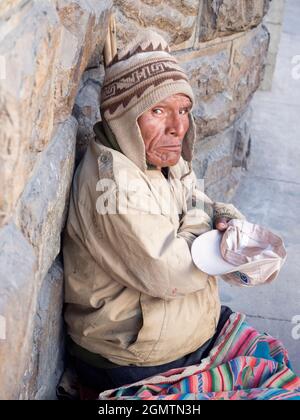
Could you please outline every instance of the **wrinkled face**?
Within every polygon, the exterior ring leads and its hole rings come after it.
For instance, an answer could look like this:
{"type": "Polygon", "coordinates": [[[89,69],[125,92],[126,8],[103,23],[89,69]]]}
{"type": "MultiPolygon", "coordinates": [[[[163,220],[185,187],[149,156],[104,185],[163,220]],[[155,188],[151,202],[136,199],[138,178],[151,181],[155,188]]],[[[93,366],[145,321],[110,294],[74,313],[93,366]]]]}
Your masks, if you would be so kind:
{"type": "Polygon", "coordinates": [[[189,126],[189,112],[192,106],[190,99],[186,95],[180,94],[175,94],[160,102],[144,113],[138,119],[138,123],[145,145],[147,162],[160,168],[175,165],[178,161],[181,155],[182,143],[189,126]]]}

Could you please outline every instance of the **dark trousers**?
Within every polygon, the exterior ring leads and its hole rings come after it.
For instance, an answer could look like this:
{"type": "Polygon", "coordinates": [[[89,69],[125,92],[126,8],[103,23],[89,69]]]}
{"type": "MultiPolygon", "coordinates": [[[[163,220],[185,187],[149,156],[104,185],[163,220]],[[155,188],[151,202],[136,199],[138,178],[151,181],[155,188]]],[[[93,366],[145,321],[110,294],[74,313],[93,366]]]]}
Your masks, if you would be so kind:
{"type": "Polygon", "coordinates": [[[112,389],[144,379],[148,377],[162,373],[174,368],[184,367],[192,365],[199,364],[201,360],[207,357],[222,329],[232,312],[230,308],[222,305],[220,317],[214,336],[195,351],[181,358],[169,363],[156,366],[145,367],[135,366],[124,366],[100,369],[89,365],[76,357],[74,360],[75,368],[81,384],[88,387],[97,389],[97,391],[101,392],[108,389],[112,389]]]}

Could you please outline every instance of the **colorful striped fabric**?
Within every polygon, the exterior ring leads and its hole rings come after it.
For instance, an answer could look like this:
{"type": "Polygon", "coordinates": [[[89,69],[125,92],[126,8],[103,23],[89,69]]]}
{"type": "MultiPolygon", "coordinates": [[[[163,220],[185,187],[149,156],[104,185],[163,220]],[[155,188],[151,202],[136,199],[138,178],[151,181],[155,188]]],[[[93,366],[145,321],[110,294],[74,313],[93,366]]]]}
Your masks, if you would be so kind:
{"type": "Polygon", "coordinates": [[[202,360],[201,364],[172,370],[144,380],[115,389],[102,392],[99,396],[99,400],[216,400],[300,400],[300,378],[295,375],[290,364],[287,352],[281,342],[267,334],[261,334],[245,322],[245,315],[238,313],[233,313],[225,325],[208,357],[202,360]]]}

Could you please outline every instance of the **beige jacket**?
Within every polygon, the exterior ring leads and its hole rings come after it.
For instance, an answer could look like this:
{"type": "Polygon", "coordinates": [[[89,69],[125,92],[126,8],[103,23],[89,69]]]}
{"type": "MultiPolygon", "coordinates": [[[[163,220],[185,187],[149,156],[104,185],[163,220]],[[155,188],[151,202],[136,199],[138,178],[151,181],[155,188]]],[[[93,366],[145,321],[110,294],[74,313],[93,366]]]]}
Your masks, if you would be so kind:
{"type": "Polygon", "coordinates": [[[232,204],[214,203],[197,188],[186,188],[195,177],[193,172],[181,179],[189,170],[187,163],[181,158],[178,164],[170,168],[167,180],[160,171],[153,169],[142,171],[122,153],[102,145],[95,139],[90,145],[75,174],[71,193],[69,214],[65,231],[63,249],[65,272],[65,300],[67,304],[65,315],[69,333],[74,342],[91,352],[96,353],[119,365],[151,366],[167,363],[194,351],[212,337],[219,319],[220,305],[216,279],[198,270],[193,263],[189,246],[197,236],[212,229],[214,217],[224,215],[234,218],[244,218],[232,204]],[[112,211],[115,202],[122,214],[103,214],[108,203],[112,211]],[[133,192],[124,200],[124,185],[130,185],[133,192]],[[193,207],[195,200],[198,208],[193,207]]]}

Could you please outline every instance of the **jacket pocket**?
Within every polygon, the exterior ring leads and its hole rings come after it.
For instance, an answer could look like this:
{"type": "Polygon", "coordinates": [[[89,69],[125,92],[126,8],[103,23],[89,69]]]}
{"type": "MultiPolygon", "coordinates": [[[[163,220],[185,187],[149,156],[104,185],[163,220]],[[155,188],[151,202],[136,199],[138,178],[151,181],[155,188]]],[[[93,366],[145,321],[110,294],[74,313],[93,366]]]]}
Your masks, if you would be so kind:
{"type": "Polygon", "coordinates": [[[141,292],[139,301],[142,315],[142,326],[140,329],[134,342],[129,345],[127,349],[145,362],[150,356],[154,348],[158,343],[161,336],[161,332],[164,324],[165,316],[165,302],[161,299],[152,297],[141,292]]]}

